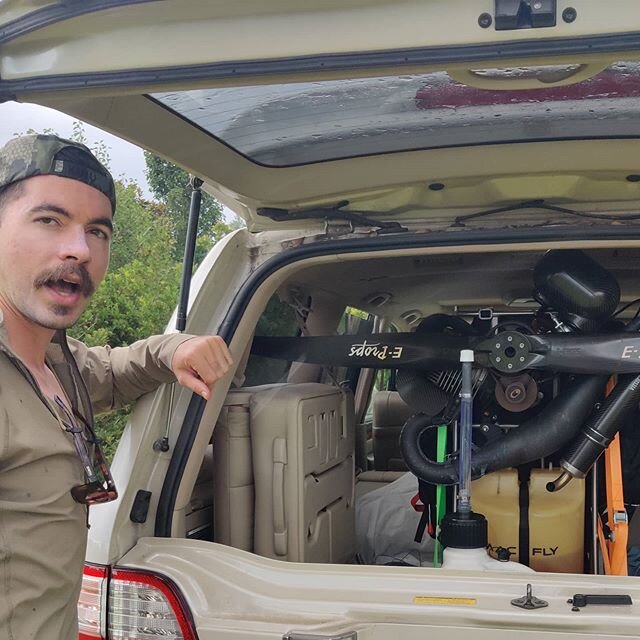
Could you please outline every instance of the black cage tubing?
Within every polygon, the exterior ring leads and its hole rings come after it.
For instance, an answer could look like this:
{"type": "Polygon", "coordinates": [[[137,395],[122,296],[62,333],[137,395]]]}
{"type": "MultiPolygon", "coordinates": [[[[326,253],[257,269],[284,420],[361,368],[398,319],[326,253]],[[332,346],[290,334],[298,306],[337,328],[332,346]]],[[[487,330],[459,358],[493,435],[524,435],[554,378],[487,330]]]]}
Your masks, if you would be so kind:
{"type": "MultiPolygon", "coordinates": [[[[320,242],[287,250],[269,259],[254,271],[239,290],[218,330],[218,334],[229,344],[233,337],[245,309],[258,288],[274,273],[281,268],[302,260],[334,254],[353,254],[376,251],[469,245],[478,246],[489,244],[503,245],[514,243],[544,243],[567,240],[640,240],[640,227],[636,226],[632,228],[601,226],[582,228],[564,226],[551,228],[470,231],[388,235],[373,238],[320,242]]],[[[205,401],[198,394],[192,394],[181,429],[176,441],[158,503],[155,524],[155,537],[170,537],[176,496],[204,409],[205,401]]]]}

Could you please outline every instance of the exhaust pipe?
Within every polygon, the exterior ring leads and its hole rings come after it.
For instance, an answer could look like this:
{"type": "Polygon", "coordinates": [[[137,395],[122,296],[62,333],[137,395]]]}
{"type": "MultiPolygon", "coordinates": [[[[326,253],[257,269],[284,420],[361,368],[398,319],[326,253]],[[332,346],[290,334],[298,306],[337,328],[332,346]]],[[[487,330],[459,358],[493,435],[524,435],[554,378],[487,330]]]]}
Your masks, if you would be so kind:
{"type": "MultiPolygon", "coordinates": [[[[607,376],[589,376],[578,379],[573,387],[556,398],[536,416],[496,440],[489,443],[473,455],[471,462],[472,479],[477,479],[492,471],[519,465],[553,454],[573,438],[584,424],[603,394],[607,380],[607,376]]],[[[412,473],[429,484],[453,485],[459,482],[458,468],[456,460],[441,464],[429,459],[419,445],[424,431],[440,425],[435,423],[430,415],[418,414],[409,419],[404,426],[400,438],[400,445],[403,457],[412,473]]]]}
{"type": "Polygon", "coordinates": [[[605,401],[601,409],[589,420],[560,463],[563,472],[559,478],[547,484],[546,488],[550,492],[558,491],[568,484],[572,478],[584,478],[595,462],[609,445],[620,428],[622,420],[640,401],[640,376],[625,376],[620,378],[617,385],[605,401]]]}

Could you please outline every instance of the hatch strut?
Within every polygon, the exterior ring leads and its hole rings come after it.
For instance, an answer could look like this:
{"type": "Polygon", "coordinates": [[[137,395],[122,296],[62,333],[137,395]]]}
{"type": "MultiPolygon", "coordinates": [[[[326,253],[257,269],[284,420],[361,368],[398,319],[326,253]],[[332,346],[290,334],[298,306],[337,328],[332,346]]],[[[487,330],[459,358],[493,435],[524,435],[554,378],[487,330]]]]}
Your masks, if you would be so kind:
{"type": "MultiPolygon", "coordinates": [[[[190,288],[192,275],[199,219],[201,208],[202,194],[201,189],[203,182],[200,178],[190,175],[191,197],[190,206],[186,236],[178,306],[176,321],[176,328],[179,333],[183,333],[186,326],[190,288]]],[[[164,436],[154,442],[153,447],[155,451],[165,452],[169,450],[169,440],[168,436],[173,408],[175,392],[175,381],[171,385],[166,428],[164,436]]]]}
{"type": "Polygon", "coordinates": [[[309,219],[323,219],[327,222],[332,219],[344,220],[350,222],[354,227],[359,226],[374,227],[378,229],[380,233],[391,233],[408,231],[408,229],[395,221],[383,221],[371,218],[370,215],[375,215],[375,212],[352,211],[345,211],[343,208],[350,204],[348,200],[343,200],[333,206],[321,207],[299,210],[291,210],[280,208],[261,207],[257,209],[257,215],[279,222],[309,219]]]}

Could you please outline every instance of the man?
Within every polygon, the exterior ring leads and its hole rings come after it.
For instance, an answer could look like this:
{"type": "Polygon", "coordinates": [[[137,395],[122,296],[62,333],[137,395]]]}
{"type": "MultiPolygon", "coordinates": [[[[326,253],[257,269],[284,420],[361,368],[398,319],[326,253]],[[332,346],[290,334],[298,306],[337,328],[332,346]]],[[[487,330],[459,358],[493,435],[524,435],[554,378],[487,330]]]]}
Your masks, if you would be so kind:
{"type": "Polygon", "coordinates": [[[115,191],[112,177],[85,146],[53,136],[38,135],[16,138],[0,149],[0,639],[5,640],[77,640],[77,604],[86,542],[88,505],[115,498],[107,469],[96,470],[95,456],[100,454],[92,435],[93,411],[104,411],[133,400],[173,379],[207,399],[212,385],[228,371],[232,363],[227,347],[219,337],[155,336],[126,348],[91,348],[65,337],[65,330],[78,319],[107,270],[115,208],[115,191]]]}

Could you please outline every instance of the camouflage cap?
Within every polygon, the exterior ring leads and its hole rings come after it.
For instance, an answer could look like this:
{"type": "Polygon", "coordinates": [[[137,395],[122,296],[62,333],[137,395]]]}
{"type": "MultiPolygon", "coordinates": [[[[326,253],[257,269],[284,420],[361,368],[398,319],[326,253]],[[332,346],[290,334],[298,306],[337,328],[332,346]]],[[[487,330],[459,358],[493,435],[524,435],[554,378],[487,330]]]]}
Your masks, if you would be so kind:
{"type": "Polygon", "coordinates": [[[55,175],[80,181],[96,189],[109,198],[114,214],[116,209],[115,186],[112,176],[85,145],[52,135],[36,134],[20,136],[9,141],[0,151],[0,190],[12,184],[30,177],[41,175],[55,175]]]}

